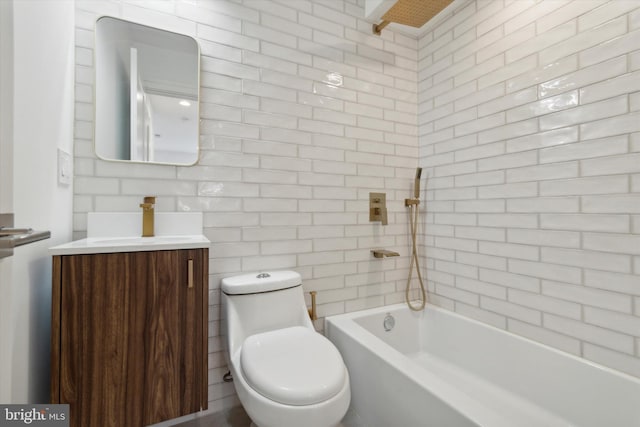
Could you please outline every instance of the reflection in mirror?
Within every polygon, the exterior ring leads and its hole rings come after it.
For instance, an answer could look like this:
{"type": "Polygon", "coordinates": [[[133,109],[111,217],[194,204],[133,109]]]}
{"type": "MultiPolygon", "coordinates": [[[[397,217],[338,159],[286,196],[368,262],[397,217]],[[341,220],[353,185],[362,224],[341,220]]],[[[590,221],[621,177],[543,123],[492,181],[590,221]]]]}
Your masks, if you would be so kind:
{"type": "Polygon", "coordinates": [[[101,159],[128,161],[188,165],[196,163],[198,158],[199,50],[197,42],[190,37],[110,17],[101,17],[96,24],[96,44],[95,49],[96,89],[95,145],[96,153],[101,159]]]}

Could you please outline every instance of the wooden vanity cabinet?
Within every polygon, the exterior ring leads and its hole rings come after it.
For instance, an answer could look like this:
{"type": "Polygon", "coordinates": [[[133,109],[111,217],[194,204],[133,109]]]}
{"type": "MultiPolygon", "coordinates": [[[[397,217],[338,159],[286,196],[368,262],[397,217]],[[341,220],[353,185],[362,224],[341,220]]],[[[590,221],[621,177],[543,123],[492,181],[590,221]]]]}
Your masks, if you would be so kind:
{"type": "Polygon", "coordinates": [[[207,408],[208,266],[208,248],[69,255],[53,256],[51,383],[51,403],[70,403],[71,426],[80,427],[92,426],[139,427],[178,417],[207,408]]]}

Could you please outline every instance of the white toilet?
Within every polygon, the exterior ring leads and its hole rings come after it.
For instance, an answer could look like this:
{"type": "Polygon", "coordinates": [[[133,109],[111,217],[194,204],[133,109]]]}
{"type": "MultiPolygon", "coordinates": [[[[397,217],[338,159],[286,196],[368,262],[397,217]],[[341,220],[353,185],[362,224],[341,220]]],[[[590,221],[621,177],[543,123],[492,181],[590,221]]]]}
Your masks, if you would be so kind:
{"type": "Polygon", "coordinates": [[[226,355],[238,396],[246,412],[258,427],[329,427],[337,425],[346,413],[350,402],[350,388],[348,372],[339,352],[329,340],[314,330],[305,303],[299,274],[292,271],[278,271],[274,272],[248,274],[222,279],[223,332],[227,347],[226,355]]]}

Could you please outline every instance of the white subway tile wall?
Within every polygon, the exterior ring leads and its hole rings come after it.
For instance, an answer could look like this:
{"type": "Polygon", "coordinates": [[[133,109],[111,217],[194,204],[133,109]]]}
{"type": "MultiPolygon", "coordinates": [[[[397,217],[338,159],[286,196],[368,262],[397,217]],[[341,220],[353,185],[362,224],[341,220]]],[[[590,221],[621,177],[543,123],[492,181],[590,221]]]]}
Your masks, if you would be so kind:
{"type": "Polygon", "coordinates": [[[164,1],[112,0],[76,1],[76,99],[74,235],[79,239],[86,234],[87,211],[135,211],[143,195],[156,194],[158,211],[204,211],[205,233],[212,242],[210,253],[209,408],[215,410],[238,403],[232,384],[221,382],[225,367],[220,336],[220,278],[255,270],[293,269],[302,274],[305,291],[318,290],[319,317],[402,301],[409,262],[408,219],[403,199],[409,197],[419,158],[417,116],[418,40],[386,29],[380,37],[372,35],[371,24],[363,20],[363,0],[168,0],[164,1]],[[95,19],[105,14],[196,37],[201,47],[200,160],[194,168],[109,162],[97,159],[93,152],[93,51],[95,19]],[[389,226],[368,222],[368,192],[387,192],[389,226]],[[400,258],[373,259],[370,249],[383,248],[400,252],[400,258]]]}
{"type": "Polygon", "coordinates": [[[418,39],[386,29],[377,37],[363,18],[364,0],[173,0],[146,2],[135,0],[76,1],[76,90],[74,236],[85,236],[87,211],[132,211],[145,193],[158,195],[158,211],[204,211],[205,233],[213,243],[210,251],[209,406],[213,411],[238,403],[232,385],[221,382],[225,367],[220,336],[220,279],[243,272],[271,269],[294,269],[303,275],[305,291],[317,290],[320,317],[402,301],[409,262],[408,218],[402,200],[410,195],[416,165],[424,167],[426,206],[419,244],[431,303],[636,376],[640,376],[640,36],[640,4],[635,0],[458,0],[426,26],[418,39]],[[93,152],[93,51],[95,19],[105,14],[196,37],[201,47],[200,160],[195,167],[125,164],[98,160],[93,152]],[[368,222],[368,192],[387,192],[389,226],[368,222]],[[374,261],[369,251],[376,246],[396,251],[402,256],[374,261]]]}
{"type": "Polygon", "coordinates": [[[637,112],[640,93],[640,65],[639,1],[605,0],[479,1],[456,2],[431,24],[419,40],[418,87],[420,165],[426,168],[427,182],[426,251],[431,302],[504,329],[633,375],[640,376],[640,219],[640,156],[640,117],[637,112]]]}

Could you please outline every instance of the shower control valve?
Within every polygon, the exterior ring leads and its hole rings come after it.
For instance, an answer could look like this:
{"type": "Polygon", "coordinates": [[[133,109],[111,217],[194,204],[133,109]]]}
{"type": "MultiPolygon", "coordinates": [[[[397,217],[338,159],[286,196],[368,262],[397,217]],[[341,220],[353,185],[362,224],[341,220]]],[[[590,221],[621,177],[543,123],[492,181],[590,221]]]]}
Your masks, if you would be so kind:
{"type": "Polygon", "coordinates": [[[387,225],[388,223],[386,201],[386,193],[377,193],[371,192],[369,199],[369,221],[372,222],[377,221],[381,221],[382,225],[387,225]]]}

